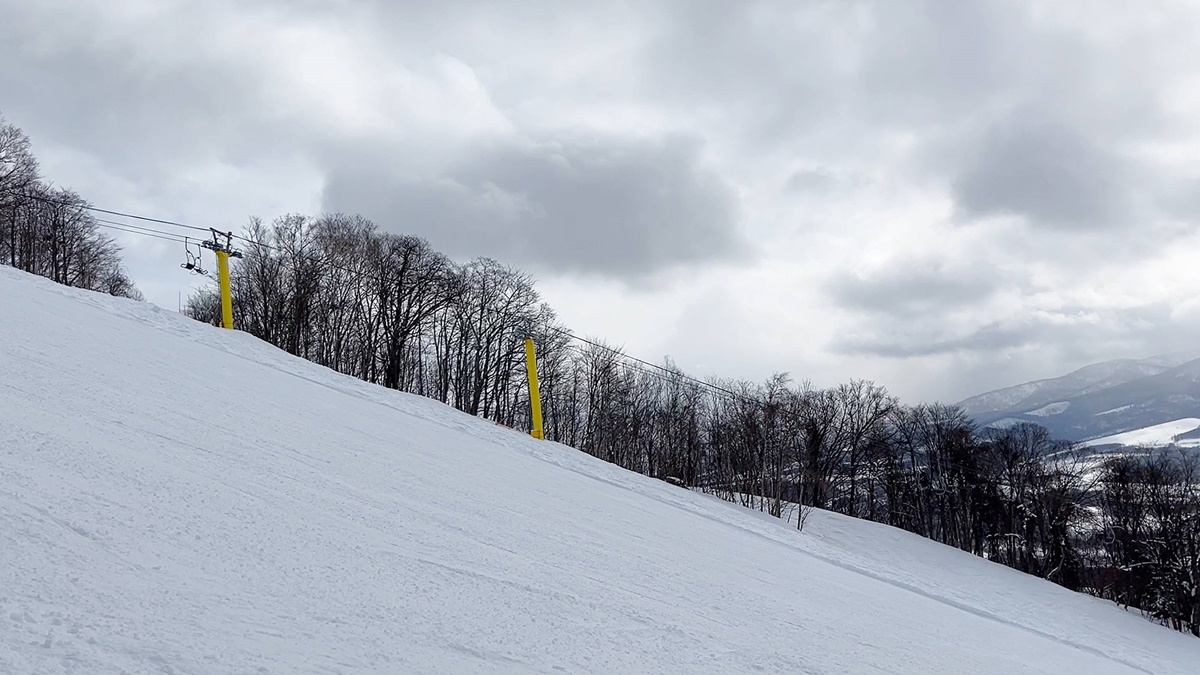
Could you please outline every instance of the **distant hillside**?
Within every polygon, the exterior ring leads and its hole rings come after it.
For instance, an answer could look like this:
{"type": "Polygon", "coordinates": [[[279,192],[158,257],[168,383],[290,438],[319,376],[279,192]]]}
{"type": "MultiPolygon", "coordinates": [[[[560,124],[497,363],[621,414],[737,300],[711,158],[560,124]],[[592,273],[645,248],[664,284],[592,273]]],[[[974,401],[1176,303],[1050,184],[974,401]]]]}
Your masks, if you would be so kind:
{"type": "Polygon", "coordinates": [[[1089,365],[1061,377],[1036,381],[985,393],[964,400],[958,404],[981,426],[1005,426],[1021,422],[1031,422],[1047,427],[1054,436],[1068,440],[1087,440],[1157,425],[1188,417],[1200,417],[1200,361],[1195,354],[1157,356],[1140,360],[1121,359],[1089,365]]]}

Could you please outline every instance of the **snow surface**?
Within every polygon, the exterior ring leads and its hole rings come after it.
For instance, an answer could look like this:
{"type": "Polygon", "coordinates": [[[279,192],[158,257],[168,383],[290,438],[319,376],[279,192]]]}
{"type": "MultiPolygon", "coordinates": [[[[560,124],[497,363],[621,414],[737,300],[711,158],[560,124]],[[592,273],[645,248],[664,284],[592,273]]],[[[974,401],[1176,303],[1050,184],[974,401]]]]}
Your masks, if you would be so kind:
{"type": "Polygon", "coordinates": [[[1071,404],[1068,402],[1055,402],[1026,413],[1034,416],[1045,417],[1062,413],[1069,409],[1071,404]]]}
{"type": "Polygon", "coordinates": [[[1174,437],[1200,428],[1200,418],[1184,418],[1169,422],[1142,428],[1088,441],[1084,444],[1090,446],[1097,446],[1115,444],[1133,447],[1164,447],[1176,442],[1180,447],[1200,447],[1200,439],[1185,439],[1177,442],[1174,437]]]}
{"type": "Polygon", "coordinates": [[[426,399],[376,388],[284,354],[244,334],[210,328],[154,306],[66,289],[0,266],[0,562],[0,673],[955,673],[1196,673],[1200,642],[1113,606],[893,528],[817,512],[802,533],[776,519],[619,469],[568,448],[478,420],[426,399]]]}
{"type": "Polygon", "coordinates": [[[986,425],[986,428],[1005,429],[1027,423],[1022,419],[1014,417],[1006,417],[991,422],[986,425]]]}

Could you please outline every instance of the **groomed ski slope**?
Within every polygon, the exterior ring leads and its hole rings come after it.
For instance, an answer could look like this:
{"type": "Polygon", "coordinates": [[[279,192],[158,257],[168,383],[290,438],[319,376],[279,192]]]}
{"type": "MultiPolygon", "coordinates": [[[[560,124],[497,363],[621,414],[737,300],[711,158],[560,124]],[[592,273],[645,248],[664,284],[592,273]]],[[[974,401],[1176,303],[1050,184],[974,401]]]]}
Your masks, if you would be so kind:
{"type": "Polygon", "coordinates": [[[1200,643],[1117,608],[891,528],[817,512],[801,534],[777,520],[625,471],[565,447],[532,439],[421,398],[376,388],[289,356],[240,333],[214,329],[152,306],[72,290],[0,266],[0,673],[1004,673],[1196,673],[1200,667],[1200,643]]]}

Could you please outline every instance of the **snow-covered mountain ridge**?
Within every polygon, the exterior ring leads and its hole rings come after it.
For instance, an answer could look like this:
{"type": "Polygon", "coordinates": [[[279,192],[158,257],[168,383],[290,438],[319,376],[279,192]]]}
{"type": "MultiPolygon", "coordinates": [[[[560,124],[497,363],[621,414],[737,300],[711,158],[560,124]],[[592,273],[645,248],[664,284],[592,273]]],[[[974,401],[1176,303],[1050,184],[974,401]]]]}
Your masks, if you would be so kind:
{"type": "Polygon", "coordinates": [[[1086,441],[1163,424],[1179,419],[1200,416],[1200,361],[1191,354],[1158,356],[1139,360],[1117,360],[1090,365],[1061,377],[1021,384],[968,398],[958,403],[980,426],[1008,426],[1023,422],[1031,422],[1045,427],[1057,438],[1074,441],[1086,441]]]}

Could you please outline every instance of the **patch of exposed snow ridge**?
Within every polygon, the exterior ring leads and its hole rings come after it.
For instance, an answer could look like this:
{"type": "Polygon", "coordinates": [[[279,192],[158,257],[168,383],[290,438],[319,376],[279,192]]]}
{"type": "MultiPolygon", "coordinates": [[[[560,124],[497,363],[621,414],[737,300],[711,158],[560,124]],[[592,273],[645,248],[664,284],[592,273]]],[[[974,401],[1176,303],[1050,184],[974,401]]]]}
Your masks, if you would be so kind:
{"type": "Polygon", "coordinates": [[[987,428],[1002,429],[1006,429],[1020,425],[1025,423],[1025,421],[1019,418],[1007,417],[992,422],[986,425],[987,428]]]}
{"type": "Polygon", "coordinates": [[[1055,402],[1029,412],[1026,414],[1042,417],[1046,417],[1063,413],[1070,408],[1070,402],[1055,402]]]}
{"type": "Polygon", "coordinates": [[[555,443],[541,442],[421,398],[371,386],[285,354],[241,333],[215,329],[148,305],[68,289],[0,266],[0,502],[0,673],[896,673],[1195,674],[1200,642],[1113,606],[893,528],[817,511],[801,534],[782,521],[631,473],[555,443]]]}

